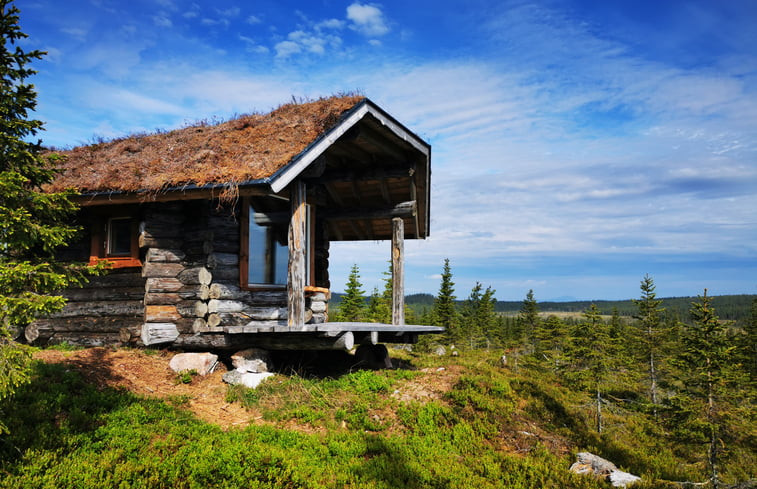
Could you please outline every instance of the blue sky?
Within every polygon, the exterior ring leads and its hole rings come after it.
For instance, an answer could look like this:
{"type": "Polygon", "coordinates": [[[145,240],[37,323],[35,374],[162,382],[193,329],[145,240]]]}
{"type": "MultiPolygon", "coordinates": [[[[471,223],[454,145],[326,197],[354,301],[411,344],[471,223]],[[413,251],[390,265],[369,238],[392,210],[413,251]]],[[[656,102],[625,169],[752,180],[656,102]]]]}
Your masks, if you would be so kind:
{"type": "MultiPolygon", "coordinates": [[[[407,292],[437,292],[443,259],[450,258],[458,297],[466,297],[476,281],[494,287],[500,300],[520,300],[532,288],[537,298],[622,299],[639,296],[639,282],[646,272],[654,277],[659,296],[699,295],[706,286],[710,294],[757,293],[757,28],[757,1],[442,1],[364,2],[348,0],[214,2],[171,0],[18,0],[23,30],[31,36],[24,47],[45,49],[50,54],[35,65],[39,105],[36,117],[46,122],[45,144],[66,147],[131,133],[176,128],[188,122],[269,110],[296,97],[316,97],[344,91],[361,91],[433,145],[431,239],[407,243],[407,292]]],[[[351,264],[358,263],[366,290],[379,285],[389,257],[389,243],[341,243],[332,246],[332,289],[341,291],[351,264]]]]}

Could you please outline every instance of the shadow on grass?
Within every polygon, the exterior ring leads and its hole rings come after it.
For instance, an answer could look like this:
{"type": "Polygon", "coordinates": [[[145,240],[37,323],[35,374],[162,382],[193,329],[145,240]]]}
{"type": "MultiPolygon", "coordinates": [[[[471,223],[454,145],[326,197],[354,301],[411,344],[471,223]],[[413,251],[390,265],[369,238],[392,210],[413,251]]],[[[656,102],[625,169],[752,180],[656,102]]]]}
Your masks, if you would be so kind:
{"type": "MultiPolygon", "coordinates": [[[[99,426],[102,415],[136,402],[137,398],[127,392],[110,388],[98,389],[87,381],[83,376],[70,365],[59,363],[45,363],[37,361],[33,364],[32,381],[18,388],[14,395],[0,402],[0,414],[10,433],[0,435],[0,464],[11,463],[16,460],[27,450],[52,450],[65,448],[74,442],[77,435],[92,431],[99,426]]],[[[107,369],[95,367],[101,375],[107,369]]]]}

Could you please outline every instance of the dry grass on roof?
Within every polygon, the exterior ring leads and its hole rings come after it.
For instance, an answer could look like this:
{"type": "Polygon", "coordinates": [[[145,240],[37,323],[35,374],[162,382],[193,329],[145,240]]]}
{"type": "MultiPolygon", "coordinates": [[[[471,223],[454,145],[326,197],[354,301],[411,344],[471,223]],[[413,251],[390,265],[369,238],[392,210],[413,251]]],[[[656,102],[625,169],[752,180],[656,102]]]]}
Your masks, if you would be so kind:
{"type": "Polygon", "coordinates": [[[62,173],[51,186],[52,192],[71,187],[81,192],[106,191],[158,191],[167,187],[221,183],[237,184],[270,176],[283,167],[321,135],[336,124],[344,113],[361,101],[363,96],[332,96],[311,102],[286,104],[267,114],[246,115],[214,126],[198,125],[164,133],[129,137],[109,142],[79,147],[61,153],[66,159],[59,165],[62,173]]]}

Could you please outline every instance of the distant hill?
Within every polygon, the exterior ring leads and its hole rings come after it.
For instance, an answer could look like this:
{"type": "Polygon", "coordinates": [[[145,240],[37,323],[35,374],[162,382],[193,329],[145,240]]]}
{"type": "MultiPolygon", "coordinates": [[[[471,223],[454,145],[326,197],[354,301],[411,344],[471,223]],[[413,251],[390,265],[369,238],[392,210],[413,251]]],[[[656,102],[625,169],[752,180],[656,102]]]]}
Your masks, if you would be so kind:
{"type": "MultiPolygon", "coordinates": [[[[598,307],[602,314],[611,315],[616,308],[620,316],[632,316],[637,314],[638,310],[631,300],[622,300],[571,301],[563,302],[552,301],[538,302],[540,312],[581,312],[585,310],[593,303],[598,307]]],[[[750,317],[752,302],[757,299],[757,295],[751,294],[729,295],[713,296],[712,303],[719,317],[725,320],[743,321],[750,317]]],[[[697,297],[672,297],[670,298],[661,298],[663,307],[668,315],[682,319],[688,318],[691,303],[697,300],[697,297]]],[[[418,312],[433,306],[434,300],[434,295],[426,293],[406,295],[406,304],[418,312]]],[[[496,311],[504,313],[516,313],[522,308],[522,301],[498,301],[496,305],[496,311]]],[[[338,305],[343,294],[333,293],[331,301],[332,305],[338,305]]],[[[458,307],[463,304],[465,300],[457,300],[458,307]]]]}

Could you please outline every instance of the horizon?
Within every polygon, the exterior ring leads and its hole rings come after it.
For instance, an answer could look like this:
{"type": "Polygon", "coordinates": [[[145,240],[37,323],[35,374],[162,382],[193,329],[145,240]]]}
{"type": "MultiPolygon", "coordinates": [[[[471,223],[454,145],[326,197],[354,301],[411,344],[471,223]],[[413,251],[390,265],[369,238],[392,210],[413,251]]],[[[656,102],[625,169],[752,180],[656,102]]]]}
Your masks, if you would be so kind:
{"type": "MultiPolygon", "coordinates": [[[[41,49],[49,54],[32,65],[39,106],[32,115],[46,124],[38,135],[47,146],[70,147],[137,133],[177,129],[195,120],[221,120],[252,111],[265,112],[296,97],[314,98],[358,90],[432,145],[431,234],[426,241],[406,240],[406,293],[437,289],[444,258],[450,258],[457,293],[464,298],[477,281],[496,290],[497,300],[518,301],[532,288],[536,297],[606,297],[607,301],[636,296],[644,274],[653,276],[659,297],[695,297],[706,288],[715,295],[757,294],[757,29],[757,3],[746,0],[717,3],[705,0],[595,2],[591,0],[473,0],[462,2],[263,1],[248,6],[231,1],[137,0],[126,3],[109,0],[18,0],[24,50],[41,49]]],[[[343,288],[353,262],[358,265],[366,288],[379,287],[390,256],[389,242],[332,243],[330,273],[333,291],[343,288]]]]}

